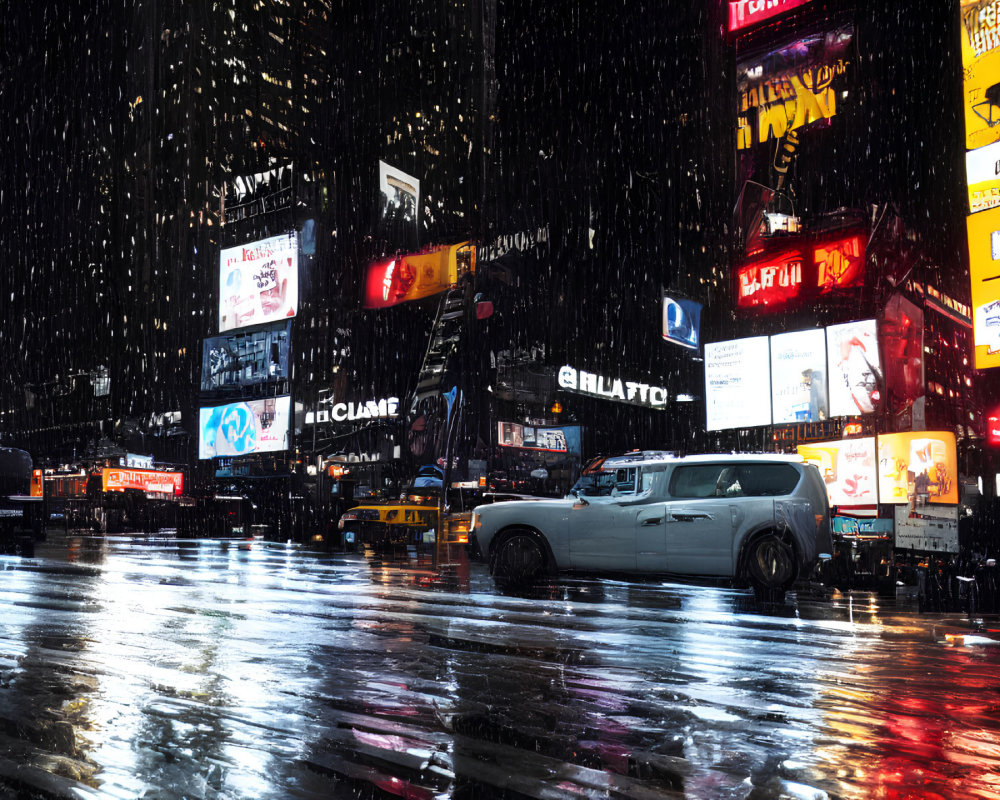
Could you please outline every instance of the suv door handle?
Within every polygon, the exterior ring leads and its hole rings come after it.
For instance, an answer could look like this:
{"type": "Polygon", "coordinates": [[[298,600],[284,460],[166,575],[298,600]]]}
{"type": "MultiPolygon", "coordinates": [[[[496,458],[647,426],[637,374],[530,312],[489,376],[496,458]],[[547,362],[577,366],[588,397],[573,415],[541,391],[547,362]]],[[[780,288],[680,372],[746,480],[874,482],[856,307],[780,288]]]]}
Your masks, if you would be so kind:
{"type": "Polygon", "coordinates": [[[660,524],[664,521],[662,517],[656,517],[652,518],[646,518],[641,522],[642,526],[655,526],[660,524]]]}
{"type": "Polygon", "coordinates": [[[692,521],[700,519],[712,520],[712,516],[709,514],[701,512],[684,512],[679,511],[671,513],[669,521],[692,521]]]}

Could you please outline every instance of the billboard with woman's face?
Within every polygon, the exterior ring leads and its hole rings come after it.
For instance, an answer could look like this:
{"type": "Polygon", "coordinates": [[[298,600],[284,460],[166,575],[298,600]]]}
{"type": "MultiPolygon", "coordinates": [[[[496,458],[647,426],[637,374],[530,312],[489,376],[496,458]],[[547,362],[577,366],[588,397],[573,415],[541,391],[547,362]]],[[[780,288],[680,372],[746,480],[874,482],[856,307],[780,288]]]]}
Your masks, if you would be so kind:
{"type": "Polygon", "coordinates": [[[827,327],[827,345],[830,416],[851,416],[873,413],[880,402],[883,383],[883,371],[880,358],[876,324],[876,320],[864,320],[827,327]]]}
{"type": "Polygon", "coordinates": [[[220,257],[219,332],[293,317],[296,315],[298,298],[298,235],[293,232],[222,250],[220,257]]]}
{"type": "Polygon", "coordinates": [[[238,456],[289,449],[290,396],[275,397],[231,403],[219,406],[200,408],[199,413],[199,459],[227,456],[238,456]]]}

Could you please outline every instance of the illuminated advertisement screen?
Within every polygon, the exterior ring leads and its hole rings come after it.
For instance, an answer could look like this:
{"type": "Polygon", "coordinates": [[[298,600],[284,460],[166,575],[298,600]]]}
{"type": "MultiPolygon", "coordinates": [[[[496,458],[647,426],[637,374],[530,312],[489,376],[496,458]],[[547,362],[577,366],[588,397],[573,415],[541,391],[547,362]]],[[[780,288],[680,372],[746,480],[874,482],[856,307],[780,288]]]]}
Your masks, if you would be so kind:
{"type": "Polygon", "coordinates": [[[916,508],[929,503],[958,504],[958,481],[956,441],[954,433],[943,431],[917,431],[878,435],[878,474],[879,502],[885,504],[913,504],[916,508]]]}
{"type": "Polygon", "coordinates": [[[1000,141],[1000,0],[961,0],[961,18],[960,31],[964,81],[963,96],[967,150],[972,150],[1000,141]]]}
{"type": "Polygon", "coordinates": [[[797,446],[798,452],[806,461],[817,466],[825,482],[831,506],[848,506],[877,505],[877,488],[876,447],[874,436],[865,438],[830,441],[797,446]]]}
{"type": "Polygon", "coordinates": [[[1000,170],[997,165],[1000,164],[1000,141],[966,153],[966,171],[970,214],[983,211],[1000,206],[1000,170]]]}
{"type": "Polygon", "coordinates": [[[237,456],[255,453],[280,451],[288,449],[289,440],[290,396],[285,395],[276,397],[239,402],[199,409],[199,459],[206,459],[223,456],[237,456]]]}
{"type": "Polygon", "coordinates": [[[498,446],[509,447],[580,455],[581,448],[580,426],[562,426],[558,427],[542,426],[528,426],[511,422],[498,422],[498,446]]]}
{"type": "Polygon", "coordinates": [[[235,332],[203,339],[202,355],[201,392],[232,389],[236,390],[274,380],[287,380],[289,376],[289,349],[291,322],[281,322],[261,330],[235,332]]]}
{"type": "Polygon", "coordinates": [[[801,248],[789,248],[776,253],[757,257],[747,261],[737,272],[738,287],[737,306],[741,308],[751,308],[771,306],[779,309],[800,295],[802,289],[804,256],[801,248]]]}
{"type": "Polygon", "coordinates": [[[823,329],[811,329],[772,336],[770,345],[772,410],[773,423],[778,424],[820,421],[829,418],[826,379],[826,337],[823,329]]]}
{"type": "Polygon", "coordinates": [[[877,324],[875,320],[863,320],[827,327],[828,387],[829,385],[830,416],[851,416],[873,413],[880,399],[883,376],[877,336],[877,324]]]}
{"type": "Polygon", "coordinates": [[[372,263],[367,268],[363,302],[363,308],[374,309],[390,307],[401,303],[420,299],[445,291],[456,283],[460,274],[475,271],[475,247],[466,242],[457,245],[432,248],[426,252],[405,255],[372,263]]]}
{"type": "Polygon", "coordinates": [[[810,0],[729,0],[728,30],[730,33],[746,29],[759,23],[772,18],[806,4],[810,0]]]}
{"type": "Polygon", "coordinates": [[[740,61],[737,66],[738,111],[737,118],[737,149],[745,150],[784,138],[787,132],[826,121],[836,115],[838,98],[845,92],[845,77],[848,67],[848,52],[853,36],[852,26],[844,26],[834,30],[799,39],[759,57],[740,61]]]}
{"type": "Polygon", "coordinates": [[[1000,207],[989,210],[968,216],[966,220],[968,238],[973,326],[975,369],[1000,367],[1000,207]]]}
{"type": "Polygon", "coordinates": [[[762,336],[706,344],[704,357],[706,389],[706,430],[717,430],[767,425],[771,423],[770,360],[768,337],[762,336]]]}
{"type": "Polygon", "coordinates": [[[297,234],[293,232],[222,250],[220,257],[219,332],[293,317],[296,313],[298,301],[298,245],[297,234]]]}
{"type": "Polygon", "coordinates": [[[663,317],[662,338],[687,348],[698,349],[700,342],[700,320],[702,307],[700,303],[686,299],[674,298],[665,295],[663,299],[663,317]]]}
{"type": "Polygon", "coordinates": [[[121,468],[103,468],[102,473],[102,487],[104,491],[121,491],[127,489],[137,489],[149,493],[169,494],[173,496],[179,496],[183,494],[183,473],[121,468]]]}

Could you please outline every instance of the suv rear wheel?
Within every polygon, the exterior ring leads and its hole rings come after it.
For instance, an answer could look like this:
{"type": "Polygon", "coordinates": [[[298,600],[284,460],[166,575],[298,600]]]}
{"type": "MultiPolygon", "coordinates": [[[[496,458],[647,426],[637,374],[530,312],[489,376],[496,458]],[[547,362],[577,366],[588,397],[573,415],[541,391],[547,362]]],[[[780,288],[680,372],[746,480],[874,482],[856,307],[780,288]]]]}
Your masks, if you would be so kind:
{"type": "Polygon", "coordinates": [[[546,564],[544,546],[535,534],[525,529],[514,529],[505,535],[496,547],[490,565],[490,571],[496,580],[508,584],[521,584],[529,582],[544,572],[546,564]]]}

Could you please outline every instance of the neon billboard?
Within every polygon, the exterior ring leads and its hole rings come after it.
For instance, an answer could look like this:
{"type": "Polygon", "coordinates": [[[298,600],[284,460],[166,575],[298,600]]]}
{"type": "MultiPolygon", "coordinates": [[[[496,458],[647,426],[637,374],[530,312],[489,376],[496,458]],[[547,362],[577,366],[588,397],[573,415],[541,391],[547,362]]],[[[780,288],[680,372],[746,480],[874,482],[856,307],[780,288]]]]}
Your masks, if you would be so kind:
{"type": "Polygon", "coordinates": [[[855,289],[864,285],[867,261],[866,238],[861,232],[841,230],[813,237],[802,235],[782,237],[761,254],[753,254],[737,271],[737,307],[745,309],[772,310],[782,309],[795,302],[811,300],[843,290],[855,289]]]}
{"type": "Polygon", "coordinates": [[[845,76],[849,65],[847,53],[853,37],[853,27],[844,26],[835,30],[799,39],[760,57],[740,62],[737,67],[738,110],[737,121],[737,150],[744,150],[781,139],[787,132],[826,121],[836,115],[838,98],[844,91],[845,76]]]}
{"type": "Polygon", "coordinates": [[[804,5],[810,0],[729,0],[728,31],[731,33],[746,29],[804,5]]]}
{"type": "Polygon", "coordinates": [[[168,494],[172,496],[179,496],[183,494],[183,473],[150,470],[115,468],[103,468],[102,473],[102,490],[107,491],[123,491],[127,489],[134,489],[143,491],[147,493],[168,494]]]}

